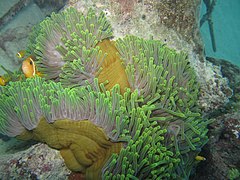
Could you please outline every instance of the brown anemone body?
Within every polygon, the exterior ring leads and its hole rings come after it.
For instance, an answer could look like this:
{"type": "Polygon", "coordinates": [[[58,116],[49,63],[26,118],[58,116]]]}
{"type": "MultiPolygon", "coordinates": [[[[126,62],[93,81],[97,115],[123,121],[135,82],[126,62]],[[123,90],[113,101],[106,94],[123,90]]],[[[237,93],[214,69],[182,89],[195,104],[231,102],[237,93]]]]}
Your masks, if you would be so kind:
{"type": "Polygon", "coordinates": [[[45,118],[41,118],[40,122],[36,128],[30,131],[27,130],[17,137],[20,139],[25,140],[33,139],[47,144],[51,147],[60,150],[61,155],[64,159],[65,163],[69,169],[76,172],[80,172],[84,174],[86,179],[100,179],[101,175],[101,171],[104,165],[109,158],[113,153],[119,153],[122,147],[122,143],[115,143],[111,142],[102,129],[98,127],[91,122],[87,120],[75,121],[67,119],[58,120],[53,123],[48,123],[45,118]]]}
{"type": "Polygon", "coordinates": [[[108,90],[110,90],[114,85],[119,84],[120,86],[120,91],[122,95],[125,91],[125,89],[130,87],[125,70],[125,68],[122,61],[119,56],[117,48],[115,46],[115,42],[108,39],[105,39],[97,44],[100,48],[104,55],[106,52],[107,54],[101,67],[102,69],[99,75],[98,74],[98,79],[99,83],[103,83],[106,84],[105,87],[108,90]]]}

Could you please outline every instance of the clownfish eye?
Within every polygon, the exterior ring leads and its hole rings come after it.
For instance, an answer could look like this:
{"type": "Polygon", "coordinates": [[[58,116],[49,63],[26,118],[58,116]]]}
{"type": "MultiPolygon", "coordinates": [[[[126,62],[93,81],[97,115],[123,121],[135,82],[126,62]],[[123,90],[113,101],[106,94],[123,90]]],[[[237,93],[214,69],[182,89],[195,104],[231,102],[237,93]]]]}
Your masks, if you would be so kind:
{"type": "Polygon", "coordinates": [[[31,66],[33,64],[31,60],[30,63],[31,66]]]}

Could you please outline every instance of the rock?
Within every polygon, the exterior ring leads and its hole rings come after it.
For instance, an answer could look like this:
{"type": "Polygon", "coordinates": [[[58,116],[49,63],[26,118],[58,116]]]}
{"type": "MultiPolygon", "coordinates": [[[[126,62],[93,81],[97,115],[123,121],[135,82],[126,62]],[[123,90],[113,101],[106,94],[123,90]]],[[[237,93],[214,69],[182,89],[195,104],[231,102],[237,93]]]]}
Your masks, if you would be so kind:
{"type": "MultiPolygon", "coordinates": [[[[18,16],[16,16],[7,24],[1,29],[0,34],[0,64],[1,64],[6,68],[12,71],[19,69],[19,68],[21,64],[22,60],[16,57],[16,53],[21,50],[26,49],[28,40],[28,36],[31,31],[33,25],[37,24],[38,23],[42,20],[43,20],[45,16],[44,15],[36,4],[32,3],[26,7],[21,10],[22,11],[18,13],[18,16]]],[[[5,73],[1,68],[0,70],[0,74],[4,74],[5,73]]]]}
{"type": "MultiPolygon", "coordinates": [[[[212,180],[218,179],[222,180],[229,179],[228,175],[231,169],[240,167],[240,160],[239,156],[240,152],[240,95],[240,67],[236,66],[225,60],[208,57],[207,56],[207,60],[211,62],[213,66],[218,67],[219,71],[221,71],[223,77],[226,78],[229,85],[233,90],[233,95],[230,99],[228,103],[212,112],[206,115],[214,121],[209,127],[210,130],[208,134],[210,138],[208,143],[203,149],[202,154],[206,157],[206,161],[201,163],[197,168],[197,174],[191,179],[196,180],[203,180],[207,179],[212,180]]],[[[219,86],[219,88],[224,88],[224,86],[219,86]]]]}
{"type": "MultiPolygon", "coordinates": [[[[4,66],[6,68],[12,71],[16,69],[16,68],[11,60],[6,53],[2,47],[0,49],[0,64],[4,66]]],[[[0,67],[0,75],[4,75],[2,74],[7,73],[2,69],[0,67]]]]}
{"type": "MultiPolygon", "coordinates": [[[[222,107],[222,111],[226,113],[238,111],[236,110],[240,109],[240,67],[231,63],[230,62],[226,60],[209,57],[207,57],[207,61],[208,61],[214,64],[214,66],[218,67],[222,67],[220,68],[219,68],[221,72],[223,77],[228,79],[228,81],[227,82],[229,87],[233,90],[233,94],[229,100],[229,103],[222,107]]],[[[223,87],[222,86],[221,90],[226,92],[227,95],[227,89],[226,89],[223,87]]]]}
{"type": "Polygon", "coordinates": [[[195,69],[197,73],[199,81],[201,85],[200,91],[199,104],[204,112],[208,113],[215,110],[220,108],[227,104],[233,93],[231,88],[229,87],[229,83],[227,78],[222,76],[221,68],[207,61],[205,62],[207,63],[199,63],[199,65],[195,69]]]}
{"type": "Polygon", "coordinates": [[[11,8],[15,5],[21,1],[19,0],[10,0],[6,1],[0,1],[0,18],[1,18],[6,14],[8,13],[11,8]]]}
{"type": "Polygon", "coordinates": [[[50,179],[67,180],[70,172],[66,167],[63,160],[60,155],[59,151],[54,150],[48,147],[47,145],[38,143],[32,146],[28,149],[24,151],[17,152],[13,154],[9,154],[1,155],[0,162],[0,179],[50,179]]]}
{"type": "Polygon", "coordinates": [[[45,16],[42,12],[40,8],[34,3],[30,3],[29,5],[24,8],[19,12],[17,16],[16,16],[7,24],[1,29],[0,34],[1,34],[11,29],[20,28],[18,27],[23,27],[27,26],[30,27],[38,23],[45,18],[45,16]]]}
{"type": "Polygon", "coordinates": [[[223,76],[228,78],[229,79],[230,87],[234,89],[235,88],[237,88],[237,86],[240,82],[240,67],[231,63],[228,61],[223,59],[219,59],[211,57],[206,57],[206,59],[215,65],[220,66],[221,68],[221,69],[223,76]]]}
{"type": "Polygon", "coordinates": [[[237,135],[240,131],[240,111],[237,112],[221,115],[213,119],[215,120],[213,124],[211,124],[209,134],[210,139],[206,146],[202,149],[204,150],[200,153],[207,159],[198,165],[197,170],[197,174],[191,180],[206,180],[204,179],[213,180],[217,179],[222,180],[229,179],[228,174],[231,168],[240,168],[240,143],[239,136],[237,135]]]}
{"type": "Polygon", "coordinates": [[[29,0],[9,0],[7,1],[0,1],[0,28],[5,24],[9,22],[13,17],[14,16],[24,7],[28,5],[31,1],[29,0]]]}

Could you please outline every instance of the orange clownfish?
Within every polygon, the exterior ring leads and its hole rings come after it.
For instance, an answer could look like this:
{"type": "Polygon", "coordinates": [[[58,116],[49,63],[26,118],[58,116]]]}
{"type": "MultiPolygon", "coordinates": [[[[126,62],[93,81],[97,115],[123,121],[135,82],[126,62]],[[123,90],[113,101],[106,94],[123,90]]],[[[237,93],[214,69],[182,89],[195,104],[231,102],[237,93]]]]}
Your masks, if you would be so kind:
{"type": "Polygon", "coordinates": [[[20,51],[15,55],[19,58],[24,58],[25,54],[26,54],[26,50],[22,50],[20,51]]]}
{"type": "Polygon", "coordinates": [[[5,86],[6,85],[6,81],[4,77],[2,76],[0,76],[0,84],[1,86],[5,86]]]}
{"type": "Polygon", "coordinates": [[[31,55],[25,59],[22,64],[22,70],[26,78],[34,77],[36,75],[41,76],[41,73],[37,71],[35,64],[33,59],[35,58],[31,55]]]}

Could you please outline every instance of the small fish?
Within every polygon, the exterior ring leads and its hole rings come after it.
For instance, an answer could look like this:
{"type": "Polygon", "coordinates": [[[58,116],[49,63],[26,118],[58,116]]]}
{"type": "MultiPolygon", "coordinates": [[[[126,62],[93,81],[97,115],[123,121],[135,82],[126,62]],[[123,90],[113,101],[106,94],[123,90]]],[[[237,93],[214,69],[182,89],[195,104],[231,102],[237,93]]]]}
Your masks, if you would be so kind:
{"type": "Polygon", "coordinates": [[[23,59],[26,53],[26,50],[23,50],[19,51],[16,55],[17,57],[21,59],[22,57],[23,59]]]}
{"type": "Polygon", "coordinates": [[[11,71],[7,69],[2,65],[0,65],[0,69],[1,67],[6,73],[3,75],[1,76],[0,74],[0,86],[4,86],[7,85],[8,82],[13,80],[14,73],[11,71]]]}
{"type": "Polygon", "coordinates": [[[205,157],[201,156],[199,156],[199,155],[195,157],[195,160],[200,161],[205,161],[207,159],[205,157]]]}
{"type": "Polygon", "coordinates": [[[2,76],[0,76],[0,84],[1,86],[5,86],[6,85],[6,81],[4,77],[2,76]]]}
{"type": "Polygon", "coordinates": [[[34,57],[31,55],[25,59],[22,64],[22,70],[26,78],[34,77],[36,75],[41,76],[41,73],[37,71],[34,61],[34,57]]]}

